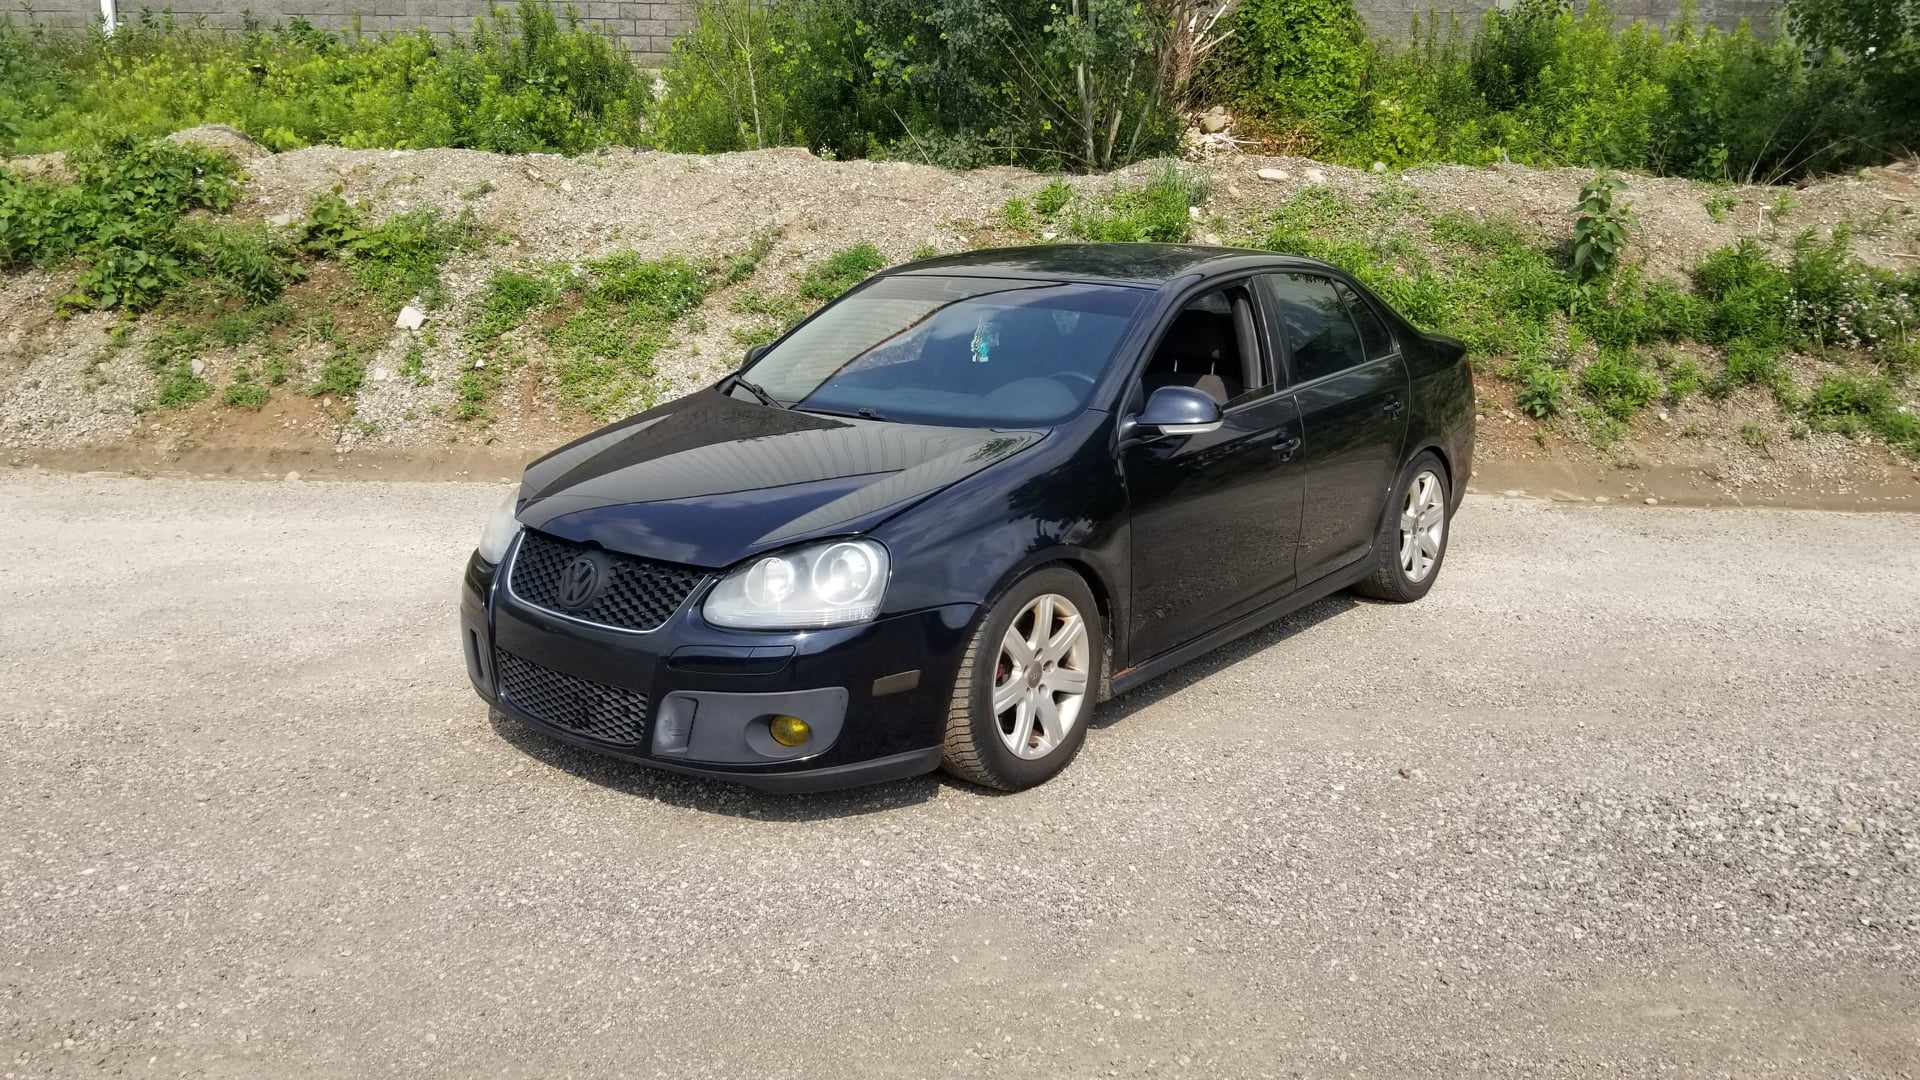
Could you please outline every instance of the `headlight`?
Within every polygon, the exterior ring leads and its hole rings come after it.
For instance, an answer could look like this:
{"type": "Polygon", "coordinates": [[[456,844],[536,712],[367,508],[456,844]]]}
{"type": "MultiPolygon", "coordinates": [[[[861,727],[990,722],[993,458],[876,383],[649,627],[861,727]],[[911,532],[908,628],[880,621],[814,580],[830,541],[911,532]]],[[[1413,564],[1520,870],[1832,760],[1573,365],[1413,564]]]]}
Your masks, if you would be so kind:
{"type": "Polygon", "coordinates": [[[706,621],[718,626],[754,629],[803,629],[835,626],[869,621],[877,614],[889,575],[889,559],[884,547],[869,540],[842,540],[812,545],[758,558],[726,575],[710,593],[703,608],[706,621]]]}
{"type": "Polygon", "coordinates": [[[518,491],[518,487],[508,492],[505,497],[494,509],[484,525],[477,549],[482,559],[490,563],[497,564],[501,562],[513,540],[522,527],[515,514],[518,491]]]}

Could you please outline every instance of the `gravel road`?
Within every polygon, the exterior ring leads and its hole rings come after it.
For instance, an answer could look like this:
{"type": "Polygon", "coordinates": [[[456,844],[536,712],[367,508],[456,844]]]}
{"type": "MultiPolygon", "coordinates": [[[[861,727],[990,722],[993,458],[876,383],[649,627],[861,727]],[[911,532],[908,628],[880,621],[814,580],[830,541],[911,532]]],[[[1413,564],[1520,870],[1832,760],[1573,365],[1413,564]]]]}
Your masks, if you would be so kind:
{"type": "Polygon", "coordinates": [[[467,687],[453,637],[458,571],[498,486],[172,481],[0,471],[14,554],[0,565],[0,1073],[6,1076],[601,1075],[681,1077],[1917,1075],[1920,1058],[1920,520],[1909,516],[1582,506],[1471,498],[1438,588],[1411,608],[1330,600],[1105,707],[1078,763],[1042,790],[1002,797],[932,778],[836,795],[780,799],[606,763],[489,716],[467,687]]]}

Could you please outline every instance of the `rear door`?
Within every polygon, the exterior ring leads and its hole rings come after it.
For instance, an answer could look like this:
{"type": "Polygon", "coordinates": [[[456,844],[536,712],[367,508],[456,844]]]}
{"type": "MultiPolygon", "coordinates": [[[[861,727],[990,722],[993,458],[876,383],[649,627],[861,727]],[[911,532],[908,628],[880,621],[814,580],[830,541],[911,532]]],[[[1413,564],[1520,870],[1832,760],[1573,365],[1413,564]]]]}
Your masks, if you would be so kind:
{"type": "Polygon", "coordinates": [[[1160,438],[1131,444],[1120,453],[1132,510],[1132,600],[1128,642],[1130,664],[1146,661],[1291,590],[1301,510],[1302,476],[1294,459],[1301,441],[1293,396],[1277,386],[1276,366],[1251,280],[1243,280],[1199,296],[1174,317],[1128,397],[1127,412],[1138,412],[1152,387],[1183,384],[1205,390],[1223,404],[1223,426],[1211,433],[1160,438]]]}
{"type": "Polygon", "coordinates": [[[1380,319],[1345,286],[1329,276],[1308,272],[1262,274],[1261,282],[1271,321],[1286,359],[1303,433],[1304,494],[1296,573],[1303,586],[1366,555],[1372,546],[1391,483],[1395,480],[1407,428],[1408,378],[1397,347],[1380,319]]]}

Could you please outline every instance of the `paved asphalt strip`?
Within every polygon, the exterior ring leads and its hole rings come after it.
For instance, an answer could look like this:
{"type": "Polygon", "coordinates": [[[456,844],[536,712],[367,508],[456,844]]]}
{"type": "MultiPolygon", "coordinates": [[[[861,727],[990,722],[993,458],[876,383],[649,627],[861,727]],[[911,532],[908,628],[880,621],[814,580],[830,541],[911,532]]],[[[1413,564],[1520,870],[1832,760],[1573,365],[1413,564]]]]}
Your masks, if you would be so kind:
{"type": "Polygon", "coordinates": [[[1451,554],[1434,594],[1409,608],[1331,599],[1103,707],[1080,760],[1044,788],[1002,797],[934,777],[826,796],[778,798],[609,763],[490,716],[467,686],[453,632],[459,572],[498,486],[154,480],[0,471],[11,552],[0,564],[0,1076],[1086,1077],[1920,1075],[1920,517],[1573,505],[1474,496],[1456,520],[1451,554]]]}

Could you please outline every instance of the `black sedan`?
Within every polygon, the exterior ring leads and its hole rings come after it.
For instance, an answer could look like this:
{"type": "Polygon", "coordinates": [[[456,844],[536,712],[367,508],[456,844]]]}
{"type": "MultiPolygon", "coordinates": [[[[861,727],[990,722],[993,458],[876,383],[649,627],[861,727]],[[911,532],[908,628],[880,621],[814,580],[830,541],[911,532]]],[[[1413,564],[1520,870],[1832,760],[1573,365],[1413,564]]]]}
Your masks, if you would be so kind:
{"type": "Polygon", "coordinates": [[[1319,262],[1230,249],[1148,245],[1063,245],[970,253],[907,264],[867,280],[710,387],[587,435],[537,461],[487,526],[466,571],[461,634],[472,684],[496,708],[559,739],[642,764],[788,792],[867,783],[945,769],[980,785],[1017,790],[1050,779],[1079,752],[1097,703],[1338,589],[1401,603],[1423,597],[1439,575],[1474,447],[1471,374],[1460,342],[1418,331],[1351,277],[1319,262]]]}

